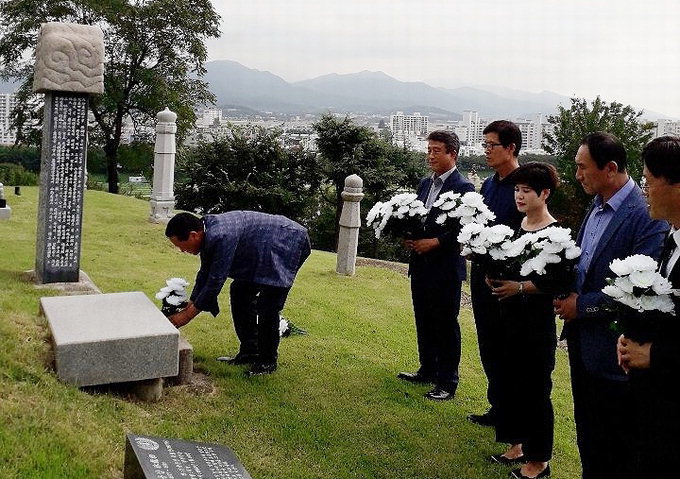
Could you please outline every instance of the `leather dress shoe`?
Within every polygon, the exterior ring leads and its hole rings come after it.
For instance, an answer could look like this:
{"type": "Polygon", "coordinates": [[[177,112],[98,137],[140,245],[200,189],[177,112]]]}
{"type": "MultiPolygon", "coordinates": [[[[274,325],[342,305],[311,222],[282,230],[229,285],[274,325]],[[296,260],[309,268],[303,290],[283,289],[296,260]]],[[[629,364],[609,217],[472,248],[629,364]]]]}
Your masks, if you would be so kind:
{"type": "Polygon", "coordinates": [[[496,424],[496,420],[494,416],[491,412],[487,411],[486,413],[482,414],[471,414],[467,416],[468,420],[473,423],[478,425],[485,426],[494,427],[496,424]]]}
{"type": "Polygon", "coordinates": [[[419,372],[399,372],[397,376],[398,378],[409,382],[416,383],[429,383],[433,382],[433,378],[429,376],[424,375],[419,372]]]}
{"type": "Polygon", "coordinates": [[[216,358],[219,362],[225,362],[230,365],[237,365],[252,364],[258,360],[258,355],[254,354],[243,353],[239,353],[233,357],[224,356],[216,358]]]}
{"type": "Polygon", "coordinates": [[[431,400],[439,401],[443,401],[450,400],[454,399],[455,393],[456,392],[452,392],[436,387],[428,392],[424,394],[424,397],[431,400]]]}
{"type": "Polygon", "coordinates": [[[247,373],[248,376],[252,376],[270,374],[277,370],[277,363],[260,363],[258,362],[253,364],[251,368],[247,373]]]}
{"type": "Polygon", "coordinates": [[[533,478],[526,476],[521,473],[521,469],[516,469],[511,472],[509,477],[512,479],[537,479],[546,477],[550,476],[551,473],[549,464],[543,471],[533,478]]]}
{"type": "Polygon", "coordinates": [[[503,465],[512,465],[521,464],[526,462],[524,456],[520,456],[512,459],[507,457],[502,454],[495,454],[488,457],[490,462],[503,465]]]}

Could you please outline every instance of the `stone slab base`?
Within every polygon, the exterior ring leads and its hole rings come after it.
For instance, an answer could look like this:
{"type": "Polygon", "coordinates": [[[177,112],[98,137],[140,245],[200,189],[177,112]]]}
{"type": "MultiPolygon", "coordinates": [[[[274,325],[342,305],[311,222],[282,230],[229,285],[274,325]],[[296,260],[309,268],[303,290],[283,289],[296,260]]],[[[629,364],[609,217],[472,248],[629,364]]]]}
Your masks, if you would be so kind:
{"type": "Polygon", "coordinates": [[[84,271],[80,270],[79,273],[79,281],[75,282],[41,283],[37,283],[37,277],[34,270],[29,270],[22,273],[22,278],[24,281],[34,283],[36,289],[49,289],[62,291],[62,292],[67,295],[101,294],[100,290],[84,271]]]}
{"type": "Polygon", "coordinates": [[[78,386],[88,386],[177,376],[179,372],[178,362],[179,350],[179,334],[177,330],[151,301],[141,291],[120,293],[50,297],[43,297],[40,301],[41,312],[47,320],[52,336],[57,376],[63,381],[78,386]]]}
{"type": "Polygon", "coordinates": [[[191,345],[184,337],[180,336],[179,338],[178,371],[178,375],[174,377],[170,377],[166,378],[166,383],[170,386],[185,385],[191,383],[193,374],[193,349],[191,345]]]}
{"type": "Polygon", "coordinates": [[[10,219],[11,215],[11,208],[7,206],[3,208],[0,208],[0,220],[3,220],[10,219]]]}

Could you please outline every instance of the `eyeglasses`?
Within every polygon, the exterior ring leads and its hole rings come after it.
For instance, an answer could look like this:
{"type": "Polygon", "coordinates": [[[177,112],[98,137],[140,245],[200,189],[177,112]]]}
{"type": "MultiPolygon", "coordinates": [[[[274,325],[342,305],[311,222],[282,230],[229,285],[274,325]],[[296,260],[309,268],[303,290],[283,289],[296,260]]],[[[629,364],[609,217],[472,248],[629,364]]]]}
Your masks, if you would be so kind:
{"type": "Polygon", "coordinates": [[[487,149],[493,150],[494,147],[499,146],[504,146],[500,143],[482,142],[481,144],[482,148],[486,150],[487,149]]]}

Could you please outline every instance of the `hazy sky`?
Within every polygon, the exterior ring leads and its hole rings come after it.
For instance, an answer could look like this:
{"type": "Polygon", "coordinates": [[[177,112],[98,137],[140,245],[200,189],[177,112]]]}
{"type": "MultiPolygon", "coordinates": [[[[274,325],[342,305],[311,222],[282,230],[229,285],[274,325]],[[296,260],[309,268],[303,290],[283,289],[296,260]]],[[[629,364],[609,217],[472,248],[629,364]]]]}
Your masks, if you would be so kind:
{"type": "Polygon", "coordinates": [[[209,42],[210,60],[230,59],[252,68],[269,71],[291,82],[331,73],[352,73],[364,70],[382,71],[402,81],[425,81],[436,86],[494,85],[536,92],[544,90],[590,98],[600,94],[604,99],[643,107],[680,118],[680,2],[676,0],[212,0],[222,19],[222,38],[209,42]]]}

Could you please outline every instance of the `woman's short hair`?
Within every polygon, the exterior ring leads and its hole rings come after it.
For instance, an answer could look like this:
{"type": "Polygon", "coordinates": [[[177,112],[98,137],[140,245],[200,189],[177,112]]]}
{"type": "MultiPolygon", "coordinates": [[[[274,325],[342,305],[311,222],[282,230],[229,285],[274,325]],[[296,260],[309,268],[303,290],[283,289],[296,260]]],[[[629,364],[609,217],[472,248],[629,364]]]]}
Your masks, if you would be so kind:
{"type": "Polygon", "coordinates": [[[519,184],[527,185],[538,194],[547,188],[550,192],[547,198],[550,198],[559,185],[560,181],[556,168],[551,164],[539,162],[529,162],[522,165],[511,173],[508,177],[508,181],[516,185],[519,184]]]}

